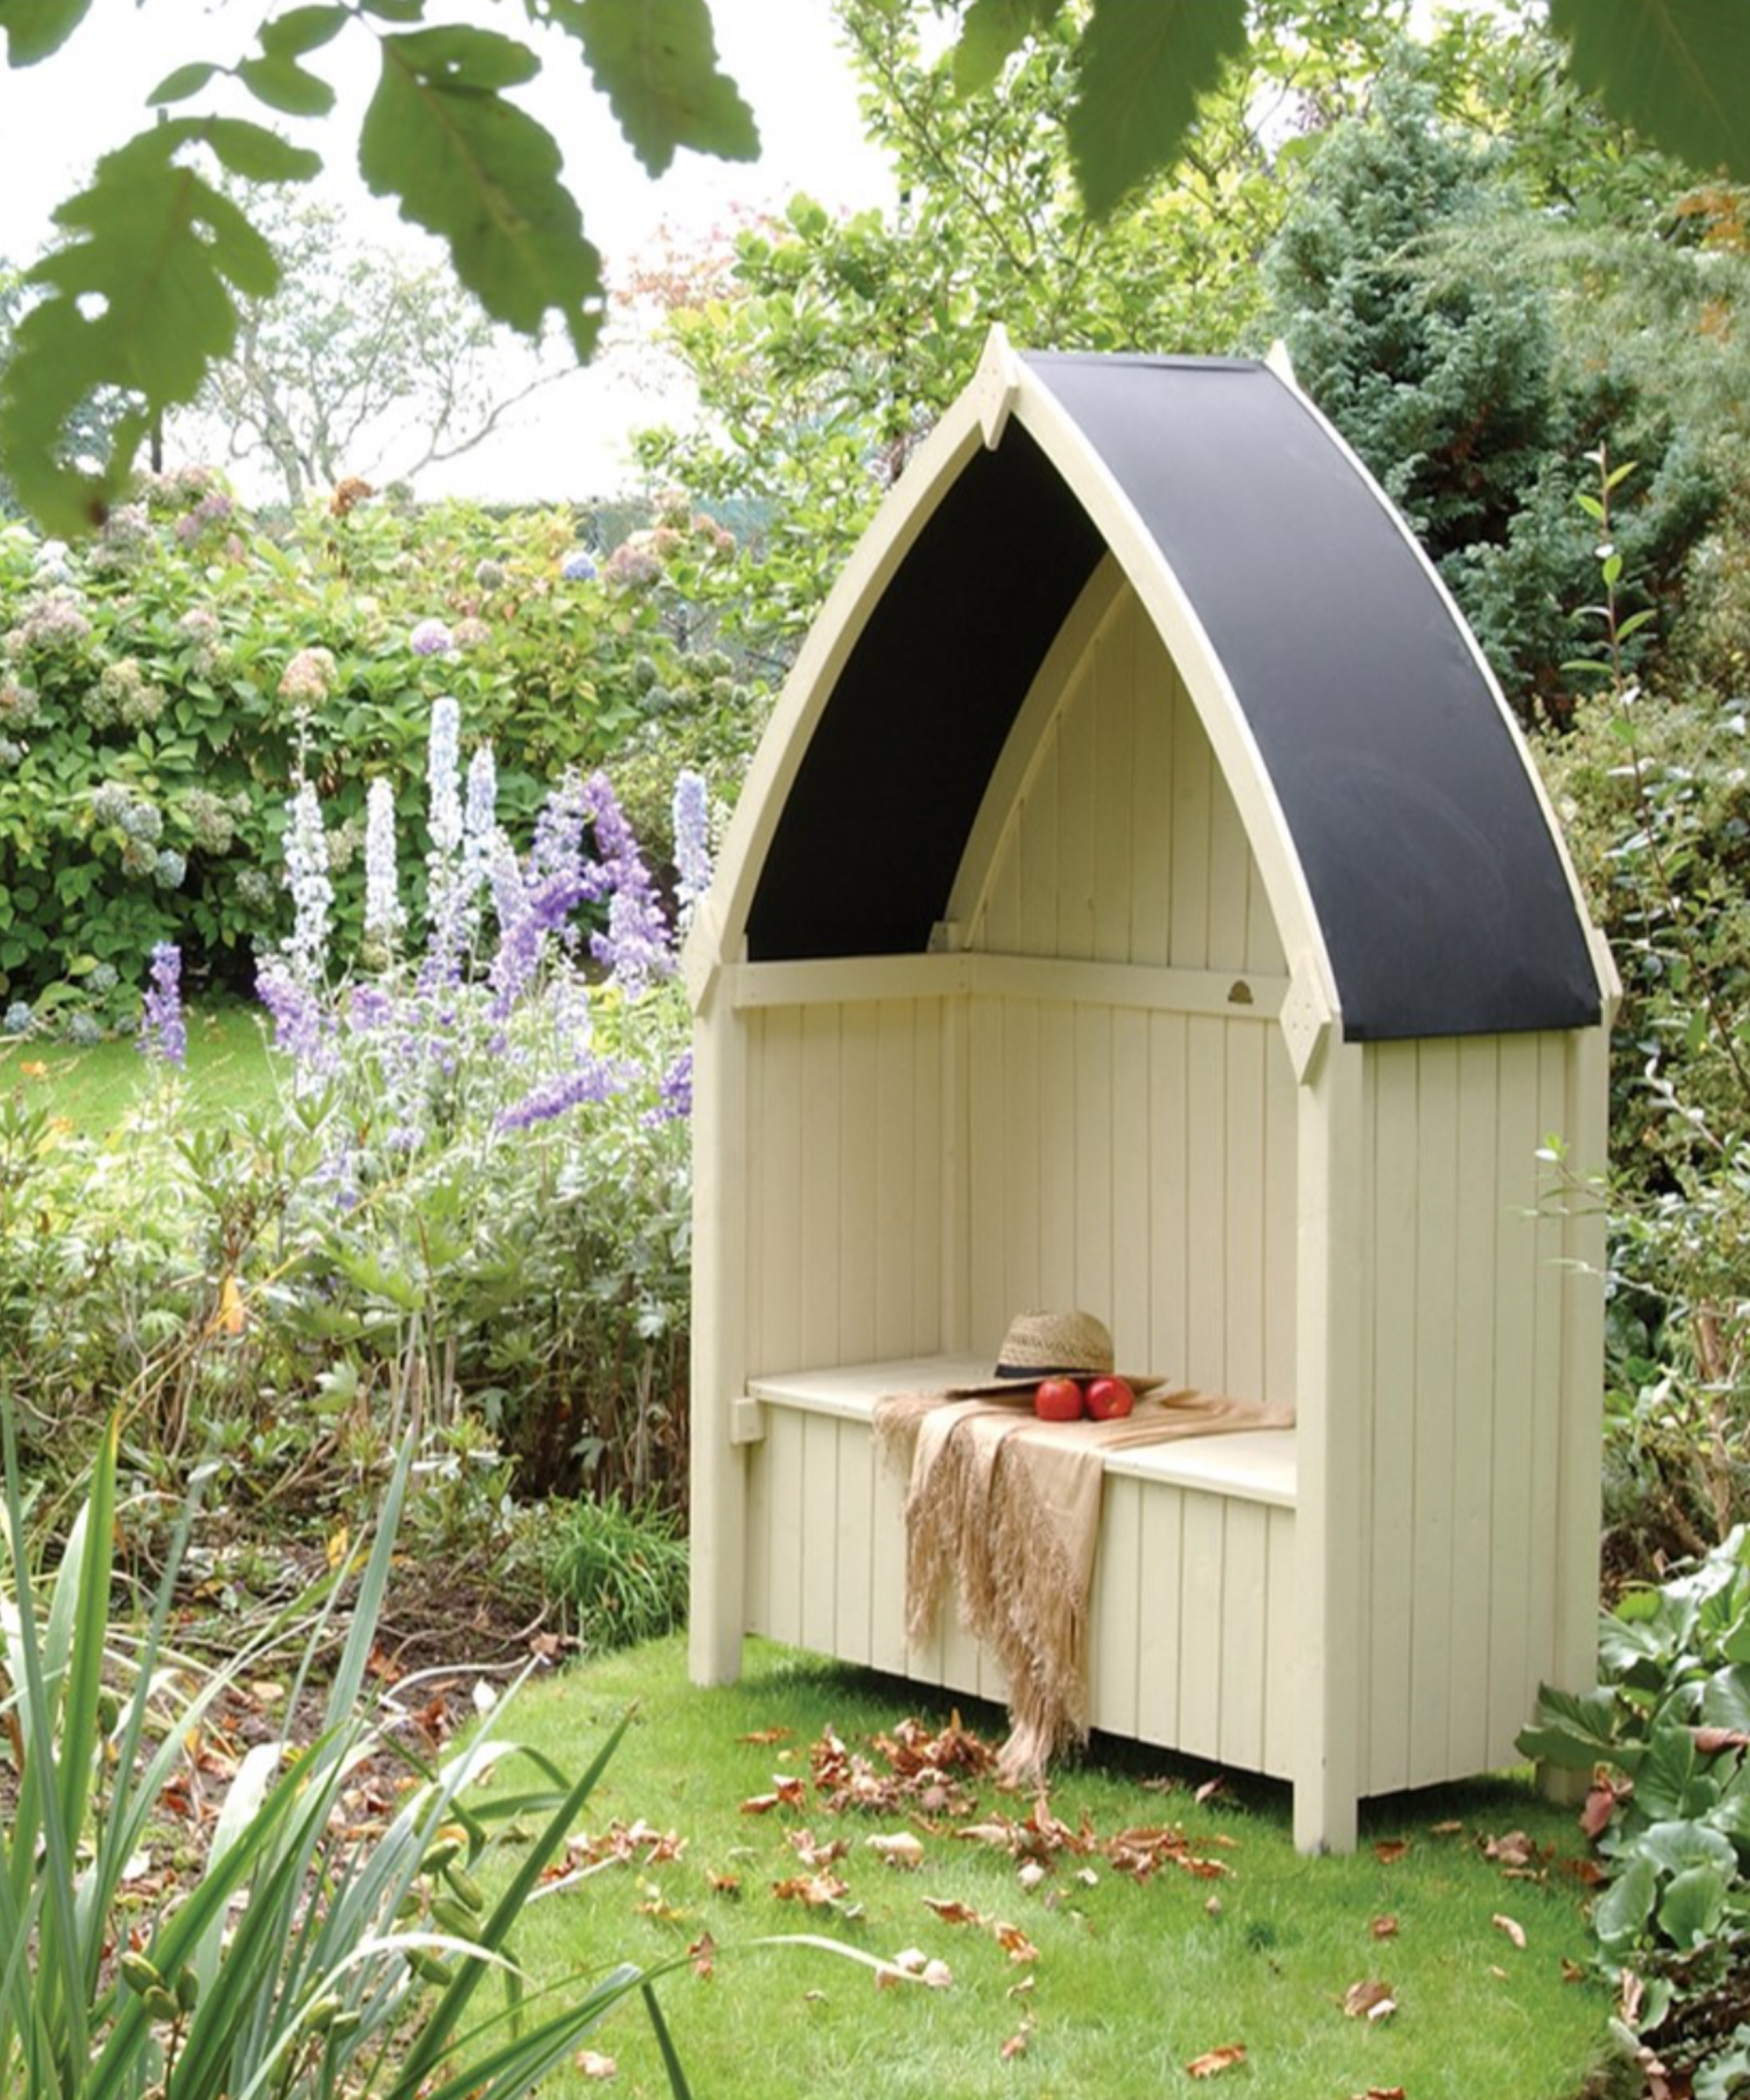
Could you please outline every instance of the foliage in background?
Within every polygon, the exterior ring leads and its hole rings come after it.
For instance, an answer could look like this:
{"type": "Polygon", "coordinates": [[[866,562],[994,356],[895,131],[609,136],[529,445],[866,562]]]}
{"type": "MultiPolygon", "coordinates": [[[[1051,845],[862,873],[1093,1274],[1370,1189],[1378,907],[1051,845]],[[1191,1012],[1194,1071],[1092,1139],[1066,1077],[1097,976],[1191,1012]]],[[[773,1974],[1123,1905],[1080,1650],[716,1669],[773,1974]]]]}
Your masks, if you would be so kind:
{"type": "Polygon", "coordinates": [[[1641,591],[1669,606],[1682,601],[1690,560],[1745,459],[1745,351],[1729,317],[1742,305],[1745,272],[1732,194],[1701,186],[1683,167],[1632,150],[1544,65],[1531,70],[1535,40],[1509,57],[1481,45],[1472,81],[1495,106],[1470,98],[1463,128],[1438,115],[1454,77],[1406,44],[1380,87],[1366,122],[1340,127],[1312,160],[1267,261],[1274,311],[1301,382],[1396,500],[1452,590],[1522,717],[1563,720],[1571,704],[1569,612],[1591,578],[1592,535],[1573,501],[1586,454],[1601,444],[1639,463],[1638,501],[1622,521],[1622,548],[1641,591]],[[1600,219],[1600,195],[1613,198],[1611,219],[1600,219]]]}
{"type": "Polygon", "coordinates": [[[245,1752],[218,1796],[200,1858],[177,1860],[176,1822],[223,1771],[204,1732],[273,1643],[249,1647],[218,1672],[200,1672],[170,1639],[182,1559],[195,1522],[200,1483],[185,1503],[145,1623],[112,1631],[116,1541],[142,1515],[118,1490],[116,1421],[100,1442],[90,1492],[69,1526],[52,1581],[39,1578],[27,1542],[10,1406],[2,1401],[7,1545],[0,1559],[0,1774],[9,1808],[0,1824],[0,2088],[21,2100],[138,2100],[153,2091],[190,2100],[270,2091],[287,2100],[319,2100],[369,2089],[391,2100],[515,2096],[570,2054],[619,2001],[641,1992],[677,2094],[687,2090],[649,1984],[663,1965],[613,1964],[589,1981],[528,1992],[511,1945],[531,1895],[598,1782],[620,1731],[575,1779],[537,1754],[531,1782],[480,1790],[487,1767],[516,1760],[518,1746],[494,1732],[443,1767],[425,1763],[405,1718],[369,1693],[368,1670],[410,1475],[410,1446],[382,1484],[382,1515],[341,1637],[331,1620],[341,1576],[308,1603],[288,1721],[307,1688],[321,1715],[312,1739],[275,1734],[245,1752]],[[412,1782],[366,1804],[365,1760],[386,1761],[412,1782]]]}
{"type": "Polygon", "coordinates": [[[865,130],[890,153],[902,205],[842,220],[799,198],[781,222],[744,228],[729,252],[663,259],[645,286],[669,312],[668,337],[710,414],[702,433],[652,433],[640,446],[646,465],[716,510],[729,498],[752,499],[763,522],[740,562],[718,577],[726,615],[762,668],[783,667],[877,502],[941,413],[969,381],[993,321],[1021,347],[1203,353],[1233,348],[1256,326],[1261,302],[1256,261],[1280,220],[1302,136],[1360,107],[1361,91],[1410,18],[1406,4],[1263,7],[1249,52],[1202,102],[1179,162],[1097,220],[1079,197],[1064,140],[1078,92],[1078,18],[1061,14],[1004,66],[1000,95],[969,97],[959,89],[954,57],[925,58],[928,6],[881,0],[836,0],[836,10],[863,82],[865,130]]]}
{"type": "MultiPolygon", "coordinates": [[[[256,14],[256,48],[178,63],[146,96],[161,119],[100,160],[91,186],[57,213],[69,242],[29,273],[36,301],[0,379],[0,463],[52,528],[68,533],[95,524],[127,483],[134,454],[156,418],[197,395],[209,366],[234,343],[239,298],[270,296],[278,279],[271,248],[198,160],[209,152],[224,175],[281,185],[310,180],[322,157],[234,112],[238,97],[284,121],[329,118],[337,101],[320,53],[340,36],[374,38],[380,77],[359,133],[359,171],[374,193],[398,198],[402,216],[445,239],[458,276],[494,319],[536,336],[554,315],[582,359],[595,345],[604,294],[599,258],[562,180],[559,145],[515,99],[542,66],[538,50],[495,28],[427,24],[423,0],[400,0],[383,10],[318,4],[256,14]],[[83,402],[106,386],[125,393],[126,409],[101,460],[69,459],[63,437],[83,402]]],[[[957,8],[956,86],[1000,101],[1015,53],[1067,23],[1074,40],[1074,91],[1061,125],[1077,188],[1091,217],[1107,216],[1180,154],[1203,95],[1222,81],[1224,68],[1284,24],[1312,44],[1336,21],[1365,22],[1368,10],[1325,0],[1251,10],[1245,0],[1209,0],[1169,8],[1146,0],[976,0],[957,8]]],[[[1740,114],[1750,86],[1750,51],[1728,22],[1670,0],[1553,0],[1556,24],[1573,42],[1575,72],[1634,122],[1697,164],[1750,175],[1740,114]]],[[[574,66],[578,56],[648,173],[662,174],[681,146],[737,160],[759,154],[754,116],[718,63],[707,0],[653,11],[640,0],[592,0],[542,12],[539,24],[574,66]]],[[[8,65],[32,66],[59,54],[88,15],[91,0],[42,0],[6,20],[8,65]]]]}
{"type": "Polygon", "coordinates": [[[211,476],[191,470],[151,484],[80,550],[38,540],[23,525],[0,528],[0,993],[16,1011],[7,1027],[76,1005],[103,1020],[131,1012],[132,985],[154,942],[180,943],[190,983],[248,987],[255,947],[280,931],[284,915],[276,869],[289,783],[302,765],[323,801],[338,928],[355,941],[362,926],[364,780],[379,774],[391,782],[405,858],[417,867],[427,845],[416,794],[433,698],[452,692],[499,752],[502,799],[510,816],[528,822],[552,777],[616,754],[638,822],[666,858],[667,799],[678,765],[736,780],[761,718],[760,702],[689,605],[732,542],[711,521],[671,506],[612,550],[587,550],[573,514],[559,511],[497,519],[460,504],[416,513],[346,492],[273,533],[248,518],[211,476]]]}
{"type": "Polygon", "coordinates": [[[350,477],[409,486],[425,468],[466,454],[492,433],[506,412],[567,369],[494,328],[441,266],[350,235],[346,214],[332,206],[292,200],[270,190],[251,206],[279,266],[279,288],[272,297],[242,302],[234,347],[213,365],[194,410],[194,429],[218,441],[191,447],[180,418],[174,432],[185,454],[233,462],[264,455],[293,509],[350,477]]]}
{"type": "MultiPolygon", "coordinates": [[[[1730,610],[1716,601],[1728,645],[1704,682],[1674,691],[1642,683],[1633,654],[1656,613],[1634,598],[1623,528],[1640,479],[1634,462],[1597,455],[1581,504],[1600,550],[1598,594],[1572,675],[1592,688],[1568,734],[1546,741],[1540,752],[1591,906],[1611,942],[1625,993],[1614,1038],[1606,1512],[1623,1564],[1642,1566],[1656,1552],[1699,1553],[1745,1514],[1750,1486],[1750,1296],[1745,1270],[1750,1239],[1750,696],[1729,663],[1730,610]]],[[[1692,636],[1680,661],[1701,669],[1700,639],[1692,636]]]]}

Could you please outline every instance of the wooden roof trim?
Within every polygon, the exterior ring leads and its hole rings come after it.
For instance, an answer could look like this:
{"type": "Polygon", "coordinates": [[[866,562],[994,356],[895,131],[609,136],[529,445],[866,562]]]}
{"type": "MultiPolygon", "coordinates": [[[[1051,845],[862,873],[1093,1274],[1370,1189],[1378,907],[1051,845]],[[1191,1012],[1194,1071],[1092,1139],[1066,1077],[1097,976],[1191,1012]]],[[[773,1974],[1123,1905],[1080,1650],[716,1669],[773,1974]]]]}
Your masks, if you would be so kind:
{"type": "Polygon", "coordinates": [[[1033,438],[1093,521],[1158,631],[1201,722],[1234,801],[1267,894],[1284,950],[1297,962],[1298,973],[1312,972],[1329,1016],[1340,1018],[1336,982],[1312,893],[1274,785],[1225,668],[1170,563],[1123,489],[1119,487],[1077,423],[1042,380],[1024,365],[1012,413],[1033,438]]]}

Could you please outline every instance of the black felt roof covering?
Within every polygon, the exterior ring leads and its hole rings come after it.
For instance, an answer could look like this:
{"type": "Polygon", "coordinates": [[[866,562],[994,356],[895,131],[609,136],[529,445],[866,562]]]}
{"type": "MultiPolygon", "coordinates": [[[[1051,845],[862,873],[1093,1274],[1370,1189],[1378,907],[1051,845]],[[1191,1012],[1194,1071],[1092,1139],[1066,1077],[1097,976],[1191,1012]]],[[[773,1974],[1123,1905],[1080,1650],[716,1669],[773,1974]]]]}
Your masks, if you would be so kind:
{"type": "MultiPolygon", "coordinates": [[[[1291,391],[1255,362],[1044,355],[1026,359],[1133,507],[1185,592],[1228,677],[1270,776],[1321,925],[1349,1038],[1384,1039],[1578,1026],[1599,1019],[1599,988],[1581,919],[1519,751],[1451,612],[1372,490],[1291,391]]],[[[990,774],[1039,664],[1103,551],[1101,538],[1072,490],[1016,418],[996,451],[976,452],[941,503],[872,612],[818,724],[778,822],[749,915],[749,954],[757,960],[922,951],[944,909],[990,774]]]]}

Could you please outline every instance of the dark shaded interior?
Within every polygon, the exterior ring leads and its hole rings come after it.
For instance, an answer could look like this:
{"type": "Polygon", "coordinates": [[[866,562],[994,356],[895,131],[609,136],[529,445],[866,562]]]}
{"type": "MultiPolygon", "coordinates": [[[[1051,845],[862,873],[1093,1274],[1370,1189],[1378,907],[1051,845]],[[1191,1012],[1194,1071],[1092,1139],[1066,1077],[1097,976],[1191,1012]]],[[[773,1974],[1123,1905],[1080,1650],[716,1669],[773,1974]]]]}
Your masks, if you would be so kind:
{"type": "MultiPolygon", "coordinates": [[[[1600,1017],[1597,976],[1564,870],[1518,748],[1444,598],[1371,489],[1304,405],[1260,365],[1233,360],[1032,356],[1026,361],[1062,403],[1146,525],[1208,634],[1250,725],[1299,858],[1323,930],[1349,1038],[1393,1039],[1592,1026],[1600,1017]]],[[[1012,420],[997,452],[979,452],[945,496],[869,619],[817,727],[777,827],[749,918],[749,953],[756,960],[921,951],[945,909],[990,774],[1041,661],[1102,552],[1100,535],[1034,441],[1012,420]]]]}
{"type": "Polygon", "coordinates": [[[1103,552],[1100,534],[1033,440],[1012,423],[998,452],[980,449],[946,494],[871,614],[816,730],[777,826],[748,919],[749,955],[753,961],[920,952],[943,913],[986,785],[1040,663],[1103,552]]]}

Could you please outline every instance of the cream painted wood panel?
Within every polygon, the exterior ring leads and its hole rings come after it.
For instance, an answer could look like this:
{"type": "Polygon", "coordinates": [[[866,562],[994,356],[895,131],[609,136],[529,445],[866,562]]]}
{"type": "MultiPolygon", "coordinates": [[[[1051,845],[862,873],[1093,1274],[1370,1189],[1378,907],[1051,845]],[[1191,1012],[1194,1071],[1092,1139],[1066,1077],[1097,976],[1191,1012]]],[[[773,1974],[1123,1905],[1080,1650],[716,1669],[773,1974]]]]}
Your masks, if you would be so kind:
{"type": "Polygon", "coordinates": [[[1415,1515],[1416,1298],[1418,1226],[1414,1153],[1417,1111],[1416,1046],[1380,1045],[1368,1059],[1372,1083],[1376,1293],[1368,1563],[1364,1572],[1370,1604],[1369,1699],[1364,1766],[1371,1792],[1405,1786],[1410,1768],[1410,1710],[1413,1632],[1411,1582],[1415,1515]]]}
{"type": "Polygon", "coordinates": [[[1560,1533],[1558,1495],[1566,1289],[1562,1218],[1541,1201],[1540,1144],[1561,1129],[1567,1107],[1567,1043],[1556,1034],[1375,1045],[1367,1054],[1373,1119],[1375,1284],[1372,1348],[1365,1783],[1368,1792],[1415,1785],[1509,1760],[1543,1674],[1552,1670],[1560,1533]]]}
{"type": "Polygon", "coordinates": [[[1497,1242],[1517,1222],[1503,1213],[1494,1142],[1498,1102],[1498,1046],[1492,1038],[1461,1045],[1457,1099],[1457,1213],[1459,1230],[1454,1292],[1460,1310],[1453,1347],[1453,1522],[1450,1577],[1453,1597],[1446,1769],[1482,1770],[1489,1761],[1489,1637],[1494,1606],[1491,1498],[1498,1410],[1492,1320],[1478,1318],[1476,1308],[1493,1306],[1497,1242]]]}
{"type": "MultiPolygon", "coordinates": [[[[1090,1619],[1090,1712],[1095,1728],[1284,1777],[1291,1773],[1295,1749],[1293,1510],[1132,1477],[1111,1476],[1105,1484],[1090,1619]]],[[[933,1639],[908,1648],[903,1628],[903,1481],[877,1457],[866,1419],[766,1403],[766,1435],[750,1453],[747,1630],[1000,1704],[1004,1693],[1000,1671],[958,1624],[953,1598],[942,1599],[933,1639]]]]}
{"type": "Polygon", "coordinates": [[[1239,1398],[1292,1400],[1297,1131],[1294,1083],[1278,1028],[1241,1008],[1231,1017],[1136,1013],[1096,1004],[975,997],[969,1002],[969,1208],[965,1226],[971,1286],[971,1346],[994,1350],[1015,1312],[1040,1305],[1082,1305],[1108,1320],[1126,1365],[1239,1398]]]}
{"type": "MultiPolygon", "coordinates": [[[[1128,585],[1121,587],[1066,682],[984,870],[963,871],[957,894],[970,887],[976,899],[964,934],[971,949],[1269,974],[1284,971],[1282,947],[1242,822],[1194,705],[1146,614],[1128,585]]],[[[1036,733],[1029,718],[1017,733],[1036,733]]]]}
{"type": "Polygon", "coordinates": [[[942,1343],[945,1158],[943,1003],[936,999],[870,1000],[758,1008],[746,1014],[749,1068],[746,1232],[748,1369],[768,1370],[932,1354],[942,1343]]]}
{"type": "Polygon", "coordinates": [[[1527,1687],[1538,1673],[1530,1646],[1529,1594],[1537,1556],[1537,1506],[1534,1482],[1537,1236],[1531,1220],[1508,1215],[1514,1192],[1524,1186],[1526,1164],[1540,1143],[1539,1042],[1532,1035],[1502,1040],[1499,1046],[1496,1158],[1502,1223],[1494,1268],[1495,1418],[1491,1466],[1491,1571],[1488,1723],[1490,1740],[1499,1740],[1522,1723],[1528,1711],[1527,1687]]]}

